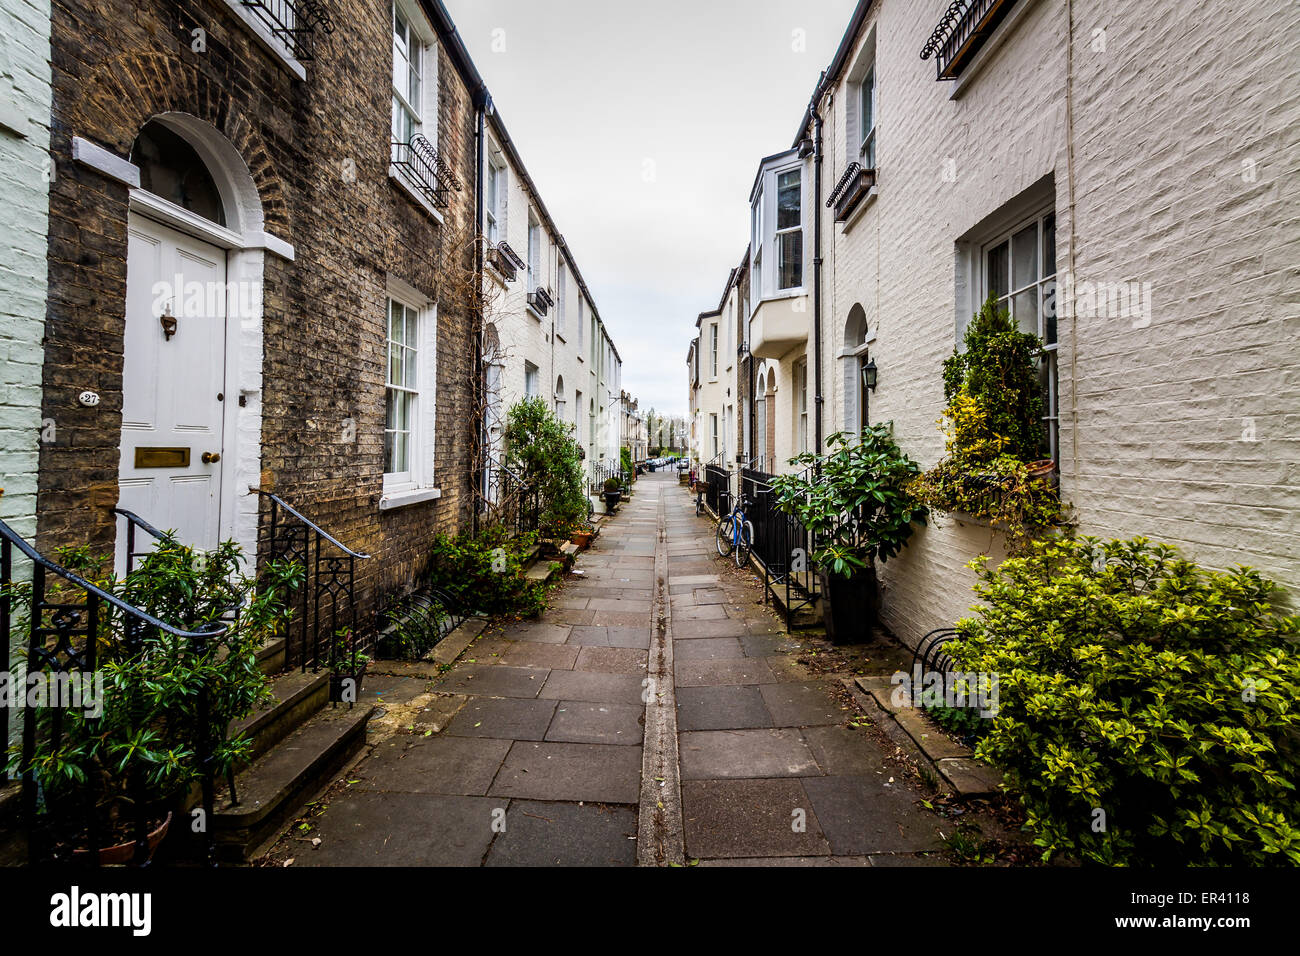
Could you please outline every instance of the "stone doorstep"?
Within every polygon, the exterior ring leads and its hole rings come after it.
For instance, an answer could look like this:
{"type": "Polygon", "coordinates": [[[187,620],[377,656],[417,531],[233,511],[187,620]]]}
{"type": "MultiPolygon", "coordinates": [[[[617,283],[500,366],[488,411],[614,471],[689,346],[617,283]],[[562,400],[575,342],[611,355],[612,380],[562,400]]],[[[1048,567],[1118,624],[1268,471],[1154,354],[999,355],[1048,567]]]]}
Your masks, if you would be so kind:
{"type": "Polygon", "coordinates": [[[265,643],[256,653],[256,659],[260,670],[267,676],[272,676],[283,671],[286,665],[287,645],[286,639],[282,637],[265,643]]]}
{"type": "Polygon", "coordinates": [[[327,670],[314,673],[295,670],[284,674],[272,681],[270,689],[274,696],[272,701],[256,710],[246,718],[232,723],[229,728],[230,737],[242,732],[251,738],[253,747],[251,759],[255,761],[328,703],[330,678],[327,670]]]}
{"type": "Polygon", "coordinates": [[[965,799],[1001,794],[1002,775],[995,768],[974,759],[970,750],[952,740],[915,708],[897,708],[892,701],[893,685],[888,677],[859,677],[843,681],[868,716],[888,733],[890,724],[902,731],[902,736],[915,756],[924,762],[959,797],[965,799]]]}
{"type": "Polygon", "coordinates": [[[0,830],[16,826],[19,821],[20,811],[21,784],[16,780],[0,785],[0,830]]]}
{"type": "Polygon", "coordinates": [[[364,746],[366,726],[375,707],[359,705],[349,709],[341,706],[327,708],[316,714],[274,748],[237,776],[236,783],[240,804],[231,806],[225,794],[214,813],[213,834],[219,859],[242,861],[300,809],[305,798],[316,792],[364,746]]]}

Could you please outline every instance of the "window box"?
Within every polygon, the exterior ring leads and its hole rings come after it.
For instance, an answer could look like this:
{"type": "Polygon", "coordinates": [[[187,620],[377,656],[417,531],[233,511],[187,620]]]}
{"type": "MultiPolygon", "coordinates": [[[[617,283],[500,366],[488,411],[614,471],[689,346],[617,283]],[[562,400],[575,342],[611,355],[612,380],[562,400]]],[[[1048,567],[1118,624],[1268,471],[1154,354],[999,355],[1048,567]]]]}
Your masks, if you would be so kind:
{"type": "Polygon", "coordinates": [[[921,51],[921,59],[936,58],[937,80],[955,80],[974,59],[990,37],[1015,5],[1016,0],[954,0],[921,51]]]}
{"type": "Polygon", "coordinates": [[[522,260],[506,241],[501,241],[488,250],[488,261],[507,282],[515,282],[519,271],[526,268],[526,264],[522,260]]]}
{"type": "Polygon", "coordinates": [[[450,191],[460,191],[464,188],[460,181],[443,161],[434,147],[423,135],[416,133],[409,142],[393,142],[392,147],[391,165],[405,182],[419,192],[421,196],[437,209],[448,208],[450,191]]]}
{"type": "Polygon", "coordinates": [[[527,299],[528,307],[540,318],[545,317],[548,313],[549,308],[554,305],[554,301],[547,290],[539,288],[528,294],[527,299]]]}
{"type": "Polygon", "coordinates": [[[857,163],[852,163],[832,193],[826,204],[828,208],[834,207],[836,223],[845,223],[862,202],[874,189],[876,182],[875,170],[863,167],[857,163]]]}

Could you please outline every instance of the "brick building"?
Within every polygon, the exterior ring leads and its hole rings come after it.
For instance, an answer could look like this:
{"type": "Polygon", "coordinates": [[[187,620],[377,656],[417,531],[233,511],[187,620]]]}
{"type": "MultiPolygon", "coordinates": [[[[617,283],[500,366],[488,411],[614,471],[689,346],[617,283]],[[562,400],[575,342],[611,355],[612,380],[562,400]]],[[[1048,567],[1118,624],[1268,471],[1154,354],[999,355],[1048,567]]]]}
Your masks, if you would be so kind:
{"type": "Polygon", "coordinates": [[[42,415],[55,422],[54,440],[41,445],[38,512],[39,547],[87,543],[105,553],[123,549],[119,505],[199,546],[234,537],[250,554],[256,549],[257,486],[274,492],[350,547],[372,557],[360,567],[362,595],[407,583],[424,565],[431,535],[470,527],[474,506],[477,321],[474,300],[477,137],[486,90],[438,0],[330,4],[328,14],[311,2],[56,0],[52,10],[53,114],[51,150],[59,169],[50,197],[48,306],[42,415]],[[99,396],[92,408],[78,402],[83,390],[99,396]]]}

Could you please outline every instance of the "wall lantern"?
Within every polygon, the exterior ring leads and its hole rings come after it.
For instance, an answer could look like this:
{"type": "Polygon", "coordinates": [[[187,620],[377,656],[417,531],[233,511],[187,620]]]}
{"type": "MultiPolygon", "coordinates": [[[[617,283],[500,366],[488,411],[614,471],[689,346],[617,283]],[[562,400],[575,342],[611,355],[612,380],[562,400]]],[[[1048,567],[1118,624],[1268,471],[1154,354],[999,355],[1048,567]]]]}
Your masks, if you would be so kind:
{"type": "Polygon", "coordinates": [[[876,390],[878,382],[878,371],[873,358],[866,365],[862,366],[862,380],[864,387],[873,392],[876,390]]]}

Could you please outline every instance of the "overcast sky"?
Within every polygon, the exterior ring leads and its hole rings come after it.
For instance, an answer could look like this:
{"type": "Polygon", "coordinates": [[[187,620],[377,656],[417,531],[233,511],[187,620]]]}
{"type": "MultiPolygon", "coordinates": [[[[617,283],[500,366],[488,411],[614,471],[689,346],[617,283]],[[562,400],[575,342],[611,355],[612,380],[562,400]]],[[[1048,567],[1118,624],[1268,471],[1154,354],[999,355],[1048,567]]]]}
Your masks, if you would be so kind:
{"type": "Polygon", "coordinates": [[[739,262],[747,245],[748,195],[760,158],[790,147],[820,71],[828,65],[852,15],[852,0],[444,0],[543,198],[573,253],[624,362],[624,388],[661,413],[685,415],[687,404],[685,358],[697,314],[716,308],[729,270],[739,262]]]}

